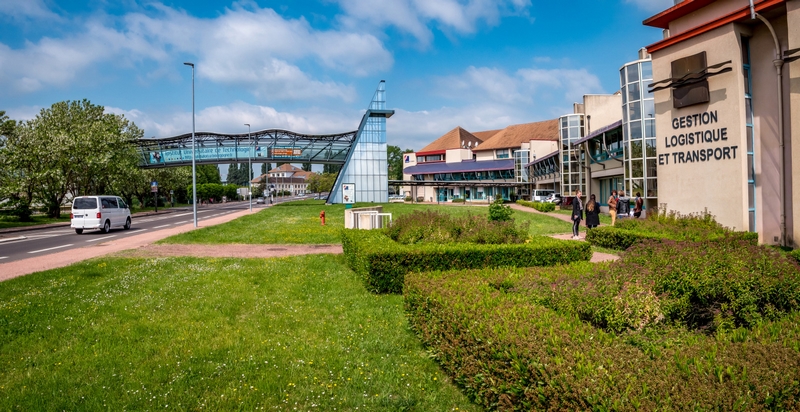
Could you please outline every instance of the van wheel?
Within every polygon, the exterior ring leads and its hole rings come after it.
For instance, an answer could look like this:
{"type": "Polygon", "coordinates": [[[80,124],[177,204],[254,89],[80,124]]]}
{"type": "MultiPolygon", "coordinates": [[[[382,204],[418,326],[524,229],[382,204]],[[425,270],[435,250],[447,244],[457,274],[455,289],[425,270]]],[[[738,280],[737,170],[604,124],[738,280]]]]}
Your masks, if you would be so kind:
{"type": "Polygon", "coordinates": [[[106,220],[103,227],[102,232],[105,233],[109,233],[110,231],[110,221],[106,220]]]}
{"type": "Polygon", "coordinates": [[[124,227],[125,230],[129,230],[131,227],[131,219],[129,218],[127,218],[124,227]]]}
{"type": "Polygon", "coordinates": [[[81,234],[83,233],[83,229],[75,229],[76,234],[81,234]]]}

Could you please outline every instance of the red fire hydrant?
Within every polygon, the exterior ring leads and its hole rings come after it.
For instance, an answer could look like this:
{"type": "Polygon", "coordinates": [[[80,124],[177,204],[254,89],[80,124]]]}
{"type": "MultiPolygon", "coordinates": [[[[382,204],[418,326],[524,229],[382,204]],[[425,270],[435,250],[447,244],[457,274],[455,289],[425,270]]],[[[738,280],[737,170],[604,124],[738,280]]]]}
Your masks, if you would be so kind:
{"type": "Polygon", "coordinates": [[[321,225],[325,226],[325,212],[324,210],[320,212],[321,225]]]}

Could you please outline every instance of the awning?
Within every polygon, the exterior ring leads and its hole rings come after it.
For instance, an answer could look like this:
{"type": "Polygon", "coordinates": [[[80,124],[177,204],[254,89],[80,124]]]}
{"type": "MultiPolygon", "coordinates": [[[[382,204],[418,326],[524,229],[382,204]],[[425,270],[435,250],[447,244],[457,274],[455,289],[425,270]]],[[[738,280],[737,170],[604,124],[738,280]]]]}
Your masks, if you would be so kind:
{"type": "Polygon", "coordinates": [[[573,147],[598,136],[614,129],[622,126],[622,119],[616,122],[596,130],[591,133],[587,136],[576,141],[572,143],[573,147]]]}
{"type": "Polygon", "coordinates": [[[508,170],[514,170],[514,159],[501,159],[499,160],[490,160],[486,161],[466,160],[456,163],[434,162],[436,163],[425,163],[407,167],[402,170],[404,174],[416,175],[425,174],[448,173],[476,172],[485,171],[508,170]]]}
{"type": "Polygon", "coordinates": [[[525,165],[526,168],[531,166],[535,164],[551,158],[557,155],[558,155],[559,151],[557,150],[549,154],[539,158],[525,165]]]}

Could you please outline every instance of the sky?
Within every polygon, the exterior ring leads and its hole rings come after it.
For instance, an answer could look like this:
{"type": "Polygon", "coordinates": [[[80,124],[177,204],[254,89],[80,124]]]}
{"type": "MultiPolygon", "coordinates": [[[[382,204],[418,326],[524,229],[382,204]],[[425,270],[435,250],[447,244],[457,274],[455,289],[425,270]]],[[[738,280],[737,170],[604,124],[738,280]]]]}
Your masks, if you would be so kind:
{"type": "Polygon", "coordinates": [[[613,93],[619,89],[619,67],[638,58],[638,50],[661,39],[661,29],[642,26],[642,21],[673,5],[673,0],[313,0],[259,1],[170,0],[156,1],[124,0],[0,0],[0,107],[13,120],[28,120],[58,101],[86,99],[128,119],[144,130],[145,137],[166,137],[192,132],[192,69],[183,62],[195,62],[196,131],[245,134],[248,122],[253,130],[284,129],[300,133],[323,134],[356,130],[380,80],[386,80],[386,105],[397,113],[387,121],[387,144],[417,151],[458,125],[473,132],[556,118],[572,111],[572,103],[581,101],[584,94],[613,93]]]}

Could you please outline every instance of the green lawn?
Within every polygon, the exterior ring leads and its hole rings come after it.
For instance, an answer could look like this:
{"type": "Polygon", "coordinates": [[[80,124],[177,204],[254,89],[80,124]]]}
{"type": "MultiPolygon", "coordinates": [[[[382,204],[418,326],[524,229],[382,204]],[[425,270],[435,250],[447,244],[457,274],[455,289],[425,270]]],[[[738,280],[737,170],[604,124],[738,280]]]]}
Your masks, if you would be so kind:
{"type": "Polygon", "coordinates": [[[339,256],[311,255],[276,259],[215,259],[181,258],[137,259],[118,257],[91,260],[62,269],[42,272],[0,283],[0,410],[315,410],[420,411],[477,410],[447,378],[410,331],[403,311],[402,296],[369,294],[339,256]]]}
{"type": "MultiPolygon", "coordinates": [[[[339,232],[344,225],[344,205],[325,205],[323,200],[305,200],[273,206],[224,224],[196,230],[164,239],[160,243],[186,244],[191,243],[216,244],[337,244],[341,243],[339,232]],[[326,213],[326,226],[321,226],[319,215],[323,209],[326,213]]],[[[512,217],[519,222],[530,222],[530,235],[542,235],[571,232],[571,223],[540,214],[515,211],[512,217]]],[[[434,209],[458,215],[470,214],[488,216],[488,208],[484,206],[451,206],[390,203],[382,204],[384,212],[392,213],[394,217],[417,210],[434,209]]],[[[373,206],[373,204],[358,204],[354,207],[373,206]]]]}

